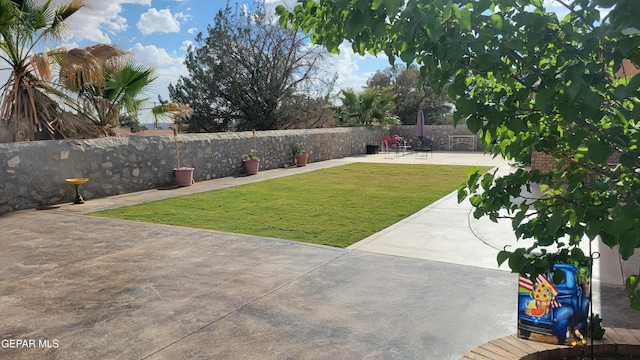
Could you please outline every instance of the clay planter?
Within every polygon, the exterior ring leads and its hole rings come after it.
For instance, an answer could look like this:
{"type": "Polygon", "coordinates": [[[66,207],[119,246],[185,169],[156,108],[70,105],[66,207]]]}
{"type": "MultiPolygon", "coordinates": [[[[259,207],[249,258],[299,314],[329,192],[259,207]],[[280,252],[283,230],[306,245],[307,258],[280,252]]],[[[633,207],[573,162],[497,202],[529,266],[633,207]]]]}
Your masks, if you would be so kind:
{"type": "Polygon", "coordinates": [[[260,160],[245,160],[243,161],[245,170],[248,176],[249,175],[255,175],[258,173],[259,169],[260,160]]]}
{"type": "Polygon", "coordinates": [[[178,186],[182,187],[186,186],[190,186],[193,182],[193,176],[194,168],[184,167],[180,167],[182,168],[174,168],[174,172],[176,177],[177,183],[178,186]]]}
{"type": "Polygon", "coordinates": [[[302,154],[297,154],[295,155],[295,159],[297,166],[305,166],[307,165],[308,157],[308,153],[300,153],[302,154]]]}

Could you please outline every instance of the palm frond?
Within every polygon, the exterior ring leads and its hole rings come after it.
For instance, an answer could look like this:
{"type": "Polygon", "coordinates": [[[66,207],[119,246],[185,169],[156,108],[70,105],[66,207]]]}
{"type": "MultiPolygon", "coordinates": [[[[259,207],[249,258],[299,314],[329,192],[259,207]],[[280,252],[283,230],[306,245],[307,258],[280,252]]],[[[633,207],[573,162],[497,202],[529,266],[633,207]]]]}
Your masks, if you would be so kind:
{"type": "Polygon", "coordinates": [[[85,49],[91,56],[103,61],[106,61],[112,59],[122,57],[128,53],[124,51],[115,46],[104,44],[97,44],[86,48],[85,49]]]}
{"type": "MultiPolygon", "coordinates": [[[[85,2],[81,0],[73,0],[67,3],[59,5],[55,8],[48,7],[48,17],[50,20],[50,24],[46,34],[49,37],[56,39],[60,38],[61,35],[67,28],[65,20],[85,6],[85,2]]],[[[51,3],[48,0],[47,3],[51,3]]]]}
{"type": "Polygon", "coordinates": [[[103,84],[105,80],[101,60],[91,55],[86,49],[75,48],[61,54],[59,62],[60,67],[59,72],[60,79],[71,91],[79,92],[88,84],[95,84],[99,86],[103,84]]]}
{"type": "Polygon", "coordinates": [[[78,134],[75,130],[65,134],[65,128],[62,108],[48,93],[46,83],[52,79],[52,71],[49,53],[32,54],[33,50],[44,37],[58,36],[63,28],[64,21],[84,5],[84,1],[73,1],[58,6],[50,0],[0,0],[0,50],[4,53],[2,57],[8,64],[12,72],[7,83],[2,86],[2,97],[0,101],[0,120],[3,130],[2,140],[20,141],[44,138],[62,138],[78,134]]]}
{"type": "Polygon", "coordinates": [[[45,53],[38,53],[31,56],[31,66],[34,72],[39,75],[43,79],[49,81],[52,79],[51,63],[49,56],[45,53]]]}

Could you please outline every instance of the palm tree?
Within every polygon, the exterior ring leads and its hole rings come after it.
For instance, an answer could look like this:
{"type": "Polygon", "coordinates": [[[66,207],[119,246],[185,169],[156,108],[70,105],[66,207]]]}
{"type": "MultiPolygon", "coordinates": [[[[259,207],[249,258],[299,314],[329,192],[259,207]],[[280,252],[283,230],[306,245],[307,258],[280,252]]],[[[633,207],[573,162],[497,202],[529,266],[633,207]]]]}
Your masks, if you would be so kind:
{"type": "Polygon", "coordinates": [[[166,118],[170,119],[175,122],[177,126],[181,125],[180,123],[188,119],[193,113],[193,109],[189,105],[176,102],[171,102],[163,99],[159,97],[160,104],[155,106],[151,108],[151,111],[154,116],[154,129],[158,129],[158,118],[166,118]]]}
{"type": "MultiPolygon", "coordinates": [[[[67,3],[55,6],[52,1],[22,0],[0,0],[0,59],[7,63],[11,73],[6,83],[0,87],[0,142],[73,137],[85,137],[89,134],[94,136],[100,133],[100,129],[64,110],[50,95],[57,92],[50,84],[52,78],[50,56],[61,56],[64,52],[62,48],[43,53],[34,54],[34,50],[42,42],[49,39],[59,39],[65,27],[64,21],[84,6],[83,0],[73,0],[67,3]]],[[[84,78],[90,78],[94,76],[95,67],[87,66],[84,70],[84,78]]]]}
{"type": "Polygon", "coordinates": [[[398,124],[398,119],[391,113],[394,107],[392,89],[391,87],[383,88],[374,87],[365,89],[363,92],[357,93],[351,89],[344,89],[340,91],[341,106],[333,108],[336,113],[338,120],[341,126],[387,125],[398,124]]]}
{"type": "Polygon", "coordinates": [[[118,126],[121,114],[136,117],[140,104],[146,100],[141,97],[148,85],[155,80],[155,69],[134,61],[129,54],[109,45],[100,44],[83,49],[74,49],[82,52],[82,56],[74,57],[62,56],[57,59],[60,67],[60,82],[62,86],[76,96],[77,102],[67,104],[98,126],[109,128],[118,126]],[[83,64],[87,59],[96,59],[97,72],[101,75],[85,79],[83,64]]]}

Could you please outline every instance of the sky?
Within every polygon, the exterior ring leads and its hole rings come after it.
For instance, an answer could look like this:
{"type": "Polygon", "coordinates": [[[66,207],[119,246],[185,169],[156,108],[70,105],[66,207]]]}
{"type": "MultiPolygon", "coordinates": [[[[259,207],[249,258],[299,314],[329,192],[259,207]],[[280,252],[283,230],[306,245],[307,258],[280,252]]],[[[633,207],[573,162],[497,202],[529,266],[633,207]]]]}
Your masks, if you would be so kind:
{"type": "MultiPolygon", "coordinates": [[[[227,4],[225,0],[85,0],[86,6],[67,20],[69,27],[64,39],[64,44],[53,44],[49,47],[63,46],[67,48],[84,47],[99,43],[111,44],[133,53],[136,59],[157,69],[158,78],[146,96],[155,101],[158,94],[164,99],[168,99],[168,85],[176,82],[179,77],[188,75],[184,62],[186,51],[189,45],[194,43],[194,39],[199,32],[206,33],[207,26],[212,24],[216,12],[227,4]]],[[[389,66],[387,58],[362,57],[353,53],[348,44],[342,44],[340,55],[331,55],[327,60],[328,74],[339,73],[337,88],[348,87],[356,89],[365,84],[367,79],[377,71],[389,66]]],[[[295,4],[295,0],[266,0],[266,11],[271,11],[281,4],[291,7],[295,4]]],[[[237,0],[238,5],[247,3],[251,4],[253,0],[237,0]]],[[[69,0],[53,0],[59,5],[69,0]]],[[[236,1],[232,0],[230,5],[235,6],[236,1]]]]}
{"type": "MultiPolygon", "coordinates": [[[[227,0],[85,0],[86,6],[67,20],[69,27],[62,44],[48,44],[51,48],[61,46],[68,48],[92,46],[97,43],[111,44],[133,53],[137,59],[148,65],[156,68],[158,78],[153,84],[146,96],[155,102],[159,94],[164,99],[169,99],[168,85],[176,82],[179,77],[189,75],[183,63],[188,45],[193,44],[195,36],[200,32],[206,33],[207,25],[212,24],[214,16],[218,9],[226,5],[227,0]]],[[[328,55],[326,63],[328,76],[338,73],[337,89],[349,87],[358,90],[377,71],[389,66],[387,57],[360,56],[353,53],[348,43],[342,43],[340,55],[328,55]]],[[[266,0],[266,11],[273,11],[277,5],[283,4],[291,9],[297,0],[266,0]]],[[[559,5],[552,0],[545,0],[550,11],[560,9],[559,5]]],[[[231,0],[231,5],[253,4],[253,0],[231,0]]],[[[70,0],[53,0],[54,5],[65,3],[70,0]]],[[[143,124],[148,119],[139,119],[143,124]]]]}

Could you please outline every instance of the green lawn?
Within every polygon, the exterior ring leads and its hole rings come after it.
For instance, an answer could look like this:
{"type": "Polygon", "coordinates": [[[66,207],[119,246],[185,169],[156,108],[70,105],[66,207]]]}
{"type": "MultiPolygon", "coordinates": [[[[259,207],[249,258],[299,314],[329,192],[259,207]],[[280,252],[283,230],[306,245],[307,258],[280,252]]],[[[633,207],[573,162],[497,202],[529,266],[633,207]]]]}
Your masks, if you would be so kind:
{"type": "MultiPolygon", "coordinates": [[[[356,163],[229,188],[98,212],[92,215],[132,220],[271,237],[342,247],[346,247],[408,216],[457,189],[461,183],[466,182],[469,171],[474,167],[466,166],[381,164],[356,163]]],[[[487,166],[480,171],[488,171],[487,166]]]]}

